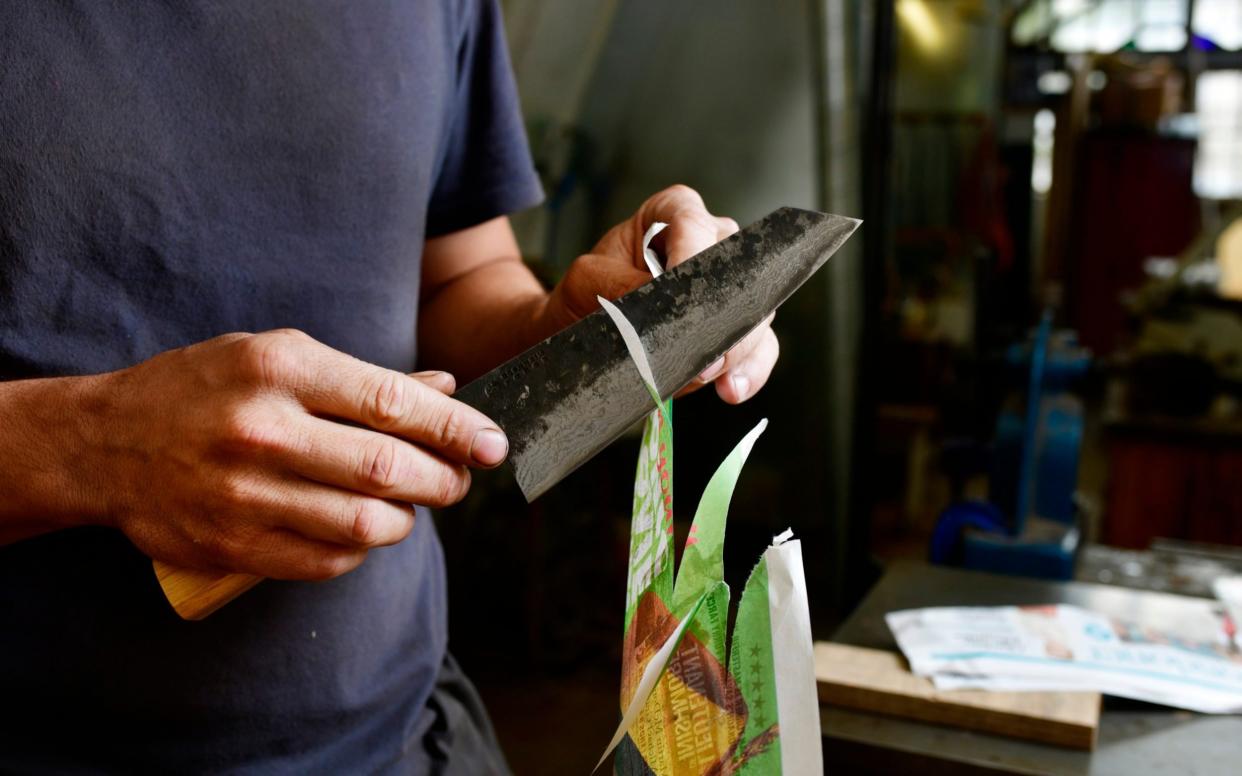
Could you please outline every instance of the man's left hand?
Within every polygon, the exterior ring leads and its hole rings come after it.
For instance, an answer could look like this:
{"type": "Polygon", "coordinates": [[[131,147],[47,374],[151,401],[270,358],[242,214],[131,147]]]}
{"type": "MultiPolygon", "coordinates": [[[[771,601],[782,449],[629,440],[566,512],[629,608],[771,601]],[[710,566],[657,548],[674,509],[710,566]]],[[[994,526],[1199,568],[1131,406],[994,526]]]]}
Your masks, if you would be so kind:
{"type": "MultiPolygon", "coordinates": [[[[647,199],[631,218],[611,229],[590,252],[576,259],[548,300],[547,314],[562,328],[594,311],[598,306],[596,295],[616,299],[651,279],[642,256],[642,239],[647,229],[655,222],[665,222],[669,226],[655,238],[654,246],[662,246],[667,265],[671,268],[739,230],[733,219],[711,215],[697,191],[680,184],[664,190],[647,199]]],[[[778,358],[779,346],[769,317],[723,356],[705,369],[682,393],[687,393],[713,382],[719,396],[728,403],[738,404],[753,396],[766,382],[778,358]]]]}

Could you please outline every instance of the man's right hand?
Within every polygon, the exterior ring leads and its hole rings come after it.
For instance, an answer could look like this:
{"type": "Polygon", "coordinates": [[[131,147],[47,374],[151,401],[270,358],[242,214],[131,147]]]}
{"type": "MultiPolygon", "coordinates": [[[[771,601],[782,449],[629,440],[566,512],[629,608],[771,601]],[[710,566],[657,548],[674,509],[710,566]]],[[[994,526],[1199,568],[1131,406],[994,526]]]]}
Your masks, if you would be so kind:
{"type": "Polygon", "coordinates": [[[108,519],[149,556],[181,566],[242,572],[283,579],[326,579],[357,568],[370,548],[397,543],[409,533],[415,517],[410,505],[443,506],[460,501],[470,486],[469,466],[496,467],[507,455],[507,440],[495,424],[478,411],[449,397],[455,388],[453,376],[439,372],[406,375],[358,361],[295,331],[282,330],[256,334],[232,334],[159,355],[133,367],[101,376],[88,394],[83,432],[87,461],[108,519]]]}

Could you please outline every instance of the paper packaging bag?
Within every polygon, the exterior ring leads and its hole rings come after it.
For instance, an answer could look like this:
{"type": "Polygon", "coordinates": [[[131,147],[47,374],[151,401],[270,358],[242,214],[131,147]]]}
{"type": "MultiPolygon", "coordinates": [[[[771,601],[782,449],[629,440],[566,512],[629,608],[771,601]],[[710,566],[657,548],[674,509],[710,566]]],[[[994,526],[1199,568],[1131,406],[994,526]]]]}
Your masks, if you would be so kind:
{"type": "MultiPolygon", "coordinates": [[[[775,538],[749,577],[741,598],[730,651],[725,653],[730,590],[723,580],[723,544],[728,506],[744,461],[767,423],[763,420],[734,448],[711,479],[699,503],[676,578],[673,570],[672,465],[672,401],[661,402],[637,334],[614,306],[600,300],[621,331],[637,367],[658,407],[645,421],[635,483],[625,618],[621,700],[622,722],[599,763],[616,749],[616,774],[687,776],[706,774],[823,774],[820,732],[809,617],[800,546],[789,530],[775,538]]],[[[648,264],[657,272],[659,265],[648,255],[648,264]]]]}

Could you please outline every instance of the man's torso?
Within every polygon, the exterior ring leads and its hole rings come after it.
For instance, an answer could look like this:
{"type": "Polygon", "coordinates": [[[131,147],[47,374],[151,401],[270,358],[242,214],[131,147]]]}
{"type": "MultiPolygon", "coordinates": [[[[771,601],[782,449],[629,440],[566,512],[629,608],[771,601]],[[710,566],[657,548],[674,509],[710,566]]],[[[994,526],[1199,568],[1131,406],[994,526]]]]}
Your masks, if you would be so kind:
{"type": "MultiPolygon", "coordinates": [[[[447,142],[466,2],[209,2],[119,3],[90,0],[0,5],[0,379],[108,371],[220,333],[292,326],[360,358],[405,372],[414,368],[420,259],[426,213],[447,142]]],[[[173,771],[239,768],[352,772],[388,767],[433,723],[425,706],[446,651],[442,553],[425,511],[408,541],[376,552],[360,570],[323,584],[266,582],[202,623],[182,622],[166,607],[146,559],[117,532],[77,528],[0,549],[0,683],[7,707],[0,717],[0,769],[98,766],[130,771],[158,764],[173,771]]]]}

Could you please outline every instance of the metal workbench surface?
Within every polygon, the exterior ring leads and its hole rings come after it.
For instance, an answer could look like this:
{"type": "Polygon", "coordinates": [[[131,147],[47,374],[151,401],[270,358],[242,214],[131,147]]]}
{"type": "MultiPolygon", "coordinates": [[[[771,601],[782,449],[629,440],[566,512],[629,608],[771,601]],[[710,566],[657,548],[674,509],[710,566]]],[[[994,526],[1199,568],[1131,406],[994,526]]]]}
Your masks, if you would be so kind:
{"type": "MultiPolygon", "coordinates": [[[[827,706],[821,708],[827,772],[884,773],[924,771],[928,773],[1111,774],[1229,774],[1242,772],[1242,716],[1207,716],[1106,697],[1096,751],[1089,753],[827,706]]],[[[840,643],[899,651],[883,619],[888,611],[932,606],[1067,603],[1193,637],[1210,638],[1214,628],[1213,601],[1078,582],[1063,583],[993,575],[907,562],[894,564],[833,637],[840,643]]]]}

